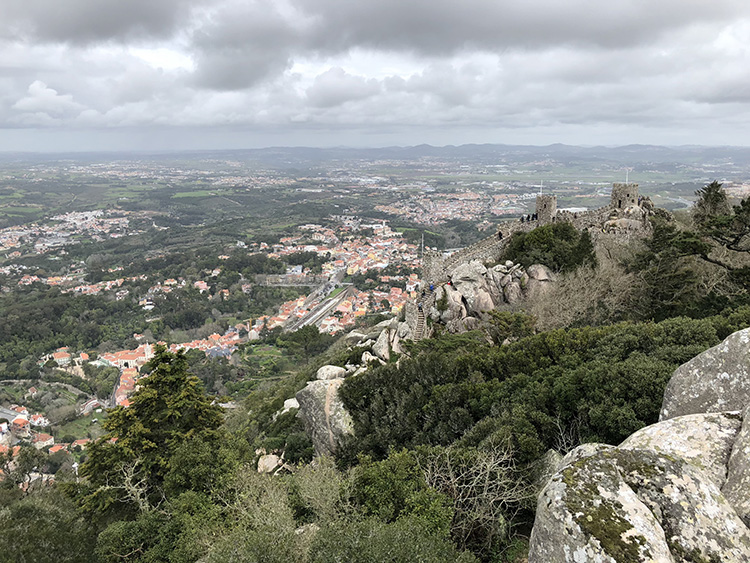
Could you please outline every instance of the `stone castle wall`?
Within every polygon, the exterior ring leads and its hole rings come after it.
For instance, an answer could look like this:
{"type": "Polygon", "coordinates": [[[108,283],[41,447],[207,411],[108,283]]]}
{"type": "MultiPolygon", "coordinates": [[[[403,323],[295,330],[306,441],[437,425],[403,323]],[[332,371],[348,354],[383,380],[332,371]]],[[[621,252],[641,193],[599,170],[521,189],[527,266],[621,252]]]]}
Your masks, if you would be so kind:
{"type": "Polygon", "coordinates": [[[612,206],[619,209],[634,205],[638,205],[639,201],[639,185],[635,183],[614,183],[612,188],[611,203],[612,206]]]}
{"type": "Polygon", "coordinates": [[[557,198],[553,195],[543,195],[541,194],[536,197],[536,215],[541,224],[545,224],[552,221],[557,212],[557,198]]]}
{"type": "MultiPolygon", "coordinates": [[[[613,183],[611,204],[595,209],[579,212],[557,210],[556,195],[538,195],[536,199],[536,220],[526,221],[511,221],[500,223],[497,233],[446,257],[439,251],[426,251],[423,257],[423,279],[429,284],[438,284],[447,281],[450,273],[460,265],[475,260],[486,262],[498,260],[512,235],[517,232],[527,232],[539,226],[557,222],[568,222],[579,230],[590,230],[603,231],[613,216],[625,208],[632,206],[640,207],[641,201],[638,191],[638,183],[613,183]]],[[[648,217],[643,213],[639,221],[626,221],[627,225],[619,226],[620,230],[638,232],[648,229],[648,217]]]]}
{"type": "Polygon", "coordinates": [[[500,224],[498,230],[495,234],[457,251],[447,257],[438,251],[425,251],[423,259],[423,278],[427,283],[438,284],[448,280],[448,275],[458,266],[476,259],[483,263],[498,260],[514,232],[528,232],[541,225],[540,221],[510,221],[500,224]],[[498,235],[502,233],[502,238],[498,235]]]}

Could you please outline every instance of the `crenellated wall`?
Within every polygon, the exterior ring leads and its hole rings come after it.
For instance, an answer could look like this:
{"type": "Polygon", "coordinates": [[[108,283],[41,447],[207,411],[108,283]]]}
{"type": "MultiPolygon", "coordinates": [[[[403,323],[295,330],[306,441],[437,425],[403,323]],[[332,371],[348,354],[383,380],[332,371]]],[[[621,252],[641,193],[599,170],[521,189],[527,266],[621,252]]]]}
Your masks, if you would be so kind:
{"type": "Polygon", "coordinates": [[[579,230],[590,230],[614,232],[624,234],[642,234],[649,231],[648,210],[643,204],[651,200],[639,196],[637,183],[613,183],[611,204],[598,208],[581,212],[558,210],[556,196],[548,194],[536,196],[536,219],[528,221],[513,221],[500,223],[497,233],[446,257],[439,251],[426,251],[423,257],[423,280],[429,284],[438,284],[447,281],[450,273],[460,265],[475,260],[486,262],[498,260],[505,246],[514,232],[527,232],[539,226],[559,222],[568,222],[579,230]]]}
{"type": "Polygon", "coordinates": [[[423,270],[422,277],[425,282],[433,284],[438,284],[448,280],[448,275],[459,265],[475,260],[483,262],[495,261],[499,259],[505,246],[514,232],[528,232],[540,225],[540,221],[509,221],[501,224],[495,234],[457,251],[447,257],[438,251],[425,251],[423,259],[423,270]]]}

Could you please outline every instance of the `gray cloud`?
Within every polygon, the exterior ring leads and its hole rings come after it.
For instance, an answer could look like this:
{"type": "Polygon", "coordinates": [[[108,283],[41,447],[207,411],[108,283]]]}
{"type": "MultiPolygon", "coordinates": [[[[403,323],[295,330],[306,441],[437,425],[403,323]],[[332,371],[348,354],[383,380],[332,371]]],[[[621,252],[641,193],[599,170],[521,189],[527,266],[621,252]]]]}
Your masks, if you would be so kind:
{"type": "Polygon", "coordinates": [[[663,0],[647,4],[638,0],[623,0],[615,3],[596,0],[571,0],[564,2],[557,0],[508,0],[501,2],[486,0],[418,0],[411,2],[392,0],[353,2],[346,0],[298,0],[300,7],[318,20],[314,38],[315,44],[335,51],[356,45],[389,50],[413,50],[417,52],[443,54],[469,49],[538,48],[557,44],[594,45],[609,47],[626,46],[653,41],[668,32],[698,22],[731,21],[740,14],[747,15],[750,11],[748,5],[740,0],[720,0],[709,3],[702,0],[663,0]]]}
{"type": "Polygon", "coordinates": [[[280,12],[277,4],[267,1],[249,1],[221,5],[222,9],[208,13],[197,25],[191,36],[197,67],[194,78],[196,86],[222,90],[236,90],[252,86],[262,79],[282,72],[290,66],[293,51],[297,49],[299,41],[295,23],[292,18],[280,12]]]}
{"type": "Polygon", "coordinates": [[[374,79],[368,80],[362,77],[350,75],[337,66],[325,72],[316,77],[314,83],[306,92],[309,102],[315,107],[335,107],[351,101],[362,100],[377,94],[380,90],[380,84],[374,79]]]}
{"type": "Polygon", "coordinates": [[[698,143],[707,128],[740,138],[736,125],[750,119],[750,4],[736,0],[663,0],[647,5],[639,0],[604,3],[597,0],[463,0],[360,0],[65,0],[4,0],[0,5],[0,128],[34,127],[93,131],[104,128],[129,135],[143,127],[250,130],[274,137],[302,138],[311,131],[369,139],[450,139],[450,131],[491,141],[495,130],[522,136],[579,135],[585,128],[618,136],[630,129],[634,136],[659,130],[664,139],[692,134],[698,143]]]}
{"type": "Polygon", "coordinates": [[[0,5],[0,37],[4,36],[32,41],[61,42],[77,44],[138,38],[169,38],[190,16],[194,7],[200,4],[199,0],[64,0],[4,0],[0,5]]]}

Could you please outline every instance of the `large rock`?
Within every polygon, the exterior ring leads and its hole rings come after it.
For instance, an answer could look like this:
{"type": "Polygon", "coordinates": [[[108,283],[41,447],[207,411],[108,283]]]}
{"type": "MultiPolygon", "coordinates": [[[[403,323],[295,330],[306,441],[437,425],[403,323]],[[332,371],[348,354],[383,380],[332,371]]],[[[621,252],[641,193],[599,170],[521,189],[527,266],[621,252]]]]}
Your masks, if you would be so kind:
{"type": "Polygon", "coordinates": [[[727,466],[733,446],[742,423],[739,415],[728,413],[712,413],[683,416],[646,427],[629,436],[618,448],[623,449],[645,449],[664,455],[681,457],[701,469],[712,482],[720,489],[724,484],[727,476],[727,466]]]}
{"type": "Polygon", "coordinates": [[[538,298],[550,290],[556,279],[555,274],[546,266],[539,264],[530,265],[527,271],[528,278],[525,284],[525,289],[528,296],[538,298]]]}
{"type": "Polygon", "coordinates": [[[390,358],[391,349],[390,346],[390,329],[384,329],[380,334],[372,348],[372,352],[380,359],[387,362],[390,358]]]}
{"type": "Polygon", "coordinates": [[[660,421],[687,414],[741,410],[750,404],[750,328],[733,333],[718,345],[704,352],[677,368],[667,386],[664,397],[660,415],[660,421]]]}
{"type": "Polygon", "coordinates": [[[267,454],[260,457],[257,464],[257,471],[260,473],[270,473],[274,471],[278,466],[282,464],[281,458],[279,456],[272,454],[267,454]]]}
{"type": "Polygon", "coordinates": [[[299,409],[299,404],[295,397],[285,400],[282,408],[278,414],[279,415],[285,414],[293,409],[299,409]]]}
{"type": "Polygon", "coordinates": [[[522,299],[523,295],[520,283],[514,281],[507,284],[504,288],[504,296],[506,301],[511,305],[519,303],[522,299]]]}
{"type": "Polygon", "coordinates": [[[527,274],[529,277],[531,279],[539,281],[555,281],[556,277],[554,273],[547,266],[540,264],[532,264],[527,270],[527,274]]]}
{"type": "MultiPolygon", "coordinates": [[[[466,302],[469,314],[479,314],[487,312],[494,309],[496,304],[492,297],[493,292],[488,284],[488,272],[485,266],[478,261],[474,260],[466,264],[462,264],[453,271],[452,276],[452,283],[456,290],[462,295],[466,302]]],[[[498,293],[496,286],[494,292],[498,293]]]]}
{"type": "Polygon", "coordinates": [[[367,366],[372,362],[381,363],[385,363],[374,355],[367,351],[362,354],[361,361],[362,365],[367,366]]]}
{"type": "Polygon", "coordinates": [[[360,343],[367,340],[367,335],[363,333],[359,332],[355,330],[350,331],[344,338],[347,342],[351,343],[355,343],[359,342],[360,343]]]}
{"type": "Polygon", "coordinates": [[[316,377],[319,380],[330,380],[334,379],[343,378],[346,374],[346,369],[342,367],[331,365],[325,365],[317,370],[316,377]]]}
{"type": "Polygon", "coordinates": [[[303,420],[306,430],[312,441],[317,456],[326,455],[332,455],[336,450],[341,439],[345,436],[353,433],[353,423],[350,415],[346,410],[338,395],[338,390],[343,383],[344,379],[335,379],[331,380],[317,380],[309,382],[306,387],[301,390],[295,396],[300,406],[298,416],[303,420]]]}
{"type": "Polygon", "coordinates": [[[586,457],[563,470],[550,480],[539,497],[536,518],[530,540],[529,563],[588,562],[604,562],[672,561],[664,532],[651,512],[624,480],[614,460],[607,454],[586,457]]]}
{"type": "Polygon", "coordinates": [[[750,533],[717,487],[702,470],[682,458],[646,450],[609,448],[578,460],[558,471],[543,490],[538,501],[536,519],[530,542],[529,563],[602,562],[750,561],[750,533]]]}
{"type": "Polygon", "coordinates": [[[465,306],[462,294],[456,290],[454,286],[450,285],[445,285],[437,288],[435,292],[435,299],[429,314],[433,321],[446,324],[452,321],[459,320],[467,316],[468,312],[465,306]]]}
{"type": "Polygon", "coordinates": [[[404,339],[409,340],[412,338],[412,330],[410,326],[407,322],[400,322],[397,328],[396,335],[399,339],[404,340],[404,339]]]}
{"type": "Polygon", "coordinates": [[[540,459],[536,465],[532,473],[533,485],[535,491],[540,492],[559,468],[564,457],[557,450],[549,449],[540,459]]]}
{"type": "Polygon", "coordinates": [[[722,492],[746,525],[750,526],[750,407],[745,409],[741,429],[735,440],[728,462],[727,473],[727,479],[722,488],[722,492]]]}
{"type": "Polygon", "coordinates": [[[596,455],[602,452],[611,450],[615,448],[614,446],[597,443],[587,443],[579,446],[566,454],[558,466],[557,471],[561,471],[562,469],[589,457],[596,455]]]}

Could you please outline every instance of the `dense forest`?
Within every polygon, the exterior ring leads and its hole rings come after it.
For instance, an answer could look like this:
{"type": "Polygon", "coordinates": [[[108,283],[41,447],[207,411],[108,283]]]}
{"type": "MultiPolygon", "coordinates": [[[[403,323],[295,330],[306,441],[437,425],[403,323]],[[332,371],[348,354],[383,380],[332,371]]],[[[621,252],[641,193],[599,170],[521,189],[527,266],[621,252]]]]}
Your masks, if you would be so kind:
{"type": "MultiPolygon", "coordinates": [[[[58,470],[55,485],[24,490],[21,486],[35,467],[55,461],[26,447],[13,465],[5,458],[0,523],[6,531],[0,540],[1,561],[276,562],[398,561],[451,562],[522,562],[539,489],[551,451],[561,455],[586,442],[618,443],[634,431],[657,420],[664,387],[676,367],[750,322],[746,285],[750,236],[750,200],[732,206],[717,183],[702,188],[694,212],[671,220],[656,218],[649,238],[606,246],[559,225],[531,232],[511,241],[506,259],[549,265],[560,279],[552,294],[523,308],[492,312],[478,330],[454,335],[435,327],[435,337],[411,344],[406,353],[345,381],[339,393],[354,422],[354,432],[339,448],[335,458],[312,458],[312,446],[294,409],[282,413],[283,404],[325,364],[344,365],[353,354],[345,340],[321,335],[309,327],[297,333],[265,335],[295,359],[297,370],[255,387],[238,408],[225,411],[204,390],[201,359],[159,349],[129,407],[112,409],[105,423],[106,435],[89,447],[77,472],[58,470]],[[287,469],[273,476],[257,473],[256,462],[261,453],[283,454],[287,469]]],[[[53,308],[55,295],[36,300],[53,308]]]]}

